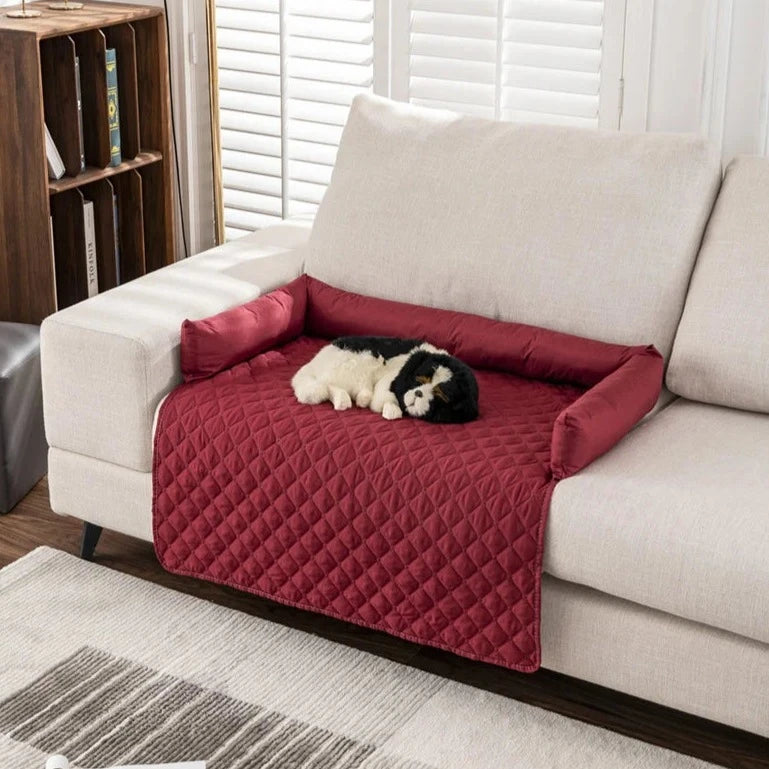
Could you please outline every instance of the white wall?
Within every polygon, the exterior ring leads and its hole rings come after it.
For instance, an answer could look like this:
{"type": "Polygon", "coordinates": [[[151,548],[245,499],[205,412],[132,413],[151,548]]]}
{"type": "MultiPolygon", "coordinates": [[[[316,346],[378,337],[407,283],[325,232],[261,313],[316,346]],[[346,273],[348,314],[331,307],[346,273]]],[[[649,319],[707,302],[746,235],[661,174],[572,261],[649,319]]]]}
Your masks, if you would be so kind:
{"type": "Polygon", "coordinates": [[[769,112],[769,2],[765,0],[628,0],[628,19],[626,57],[626,106],[621,127],[626,130],[679,131],[704,133],[721,148],[726,163],[737,153],[767,154],[767,116],[769,112]]]}

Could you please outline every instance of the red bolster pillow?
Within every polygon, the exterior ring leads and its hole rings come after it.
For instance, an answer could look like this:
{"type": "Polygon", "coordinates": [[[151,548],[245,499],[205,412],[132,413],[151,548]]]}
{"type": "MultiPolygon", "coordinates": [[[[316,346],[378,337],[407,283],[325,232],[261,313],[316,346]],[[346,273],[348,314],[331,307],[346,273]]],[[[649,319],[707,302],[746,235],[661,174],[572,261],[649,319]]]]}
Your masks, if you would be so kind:
{"type": "Polygon", "coordinates": [[[181,369],[185,383],[208,377],[233,366],[273,347],[287,342],[303,333],[307,301],[306,279],[303,275],[286,285],[244,304],[207,318],[195,321],[184,320],[181,330],[181,369]]]}
{"type": "Polygon", "coordinates": [[[551,442],[551,468],[556,479],[562,479],[575,474],[614,446],[653,408],[660,394],[664,363],[662,356],[653,346],[628,348],[632,352],[618,368],[589,389],[558,416],[554,426],[551,442]]]}

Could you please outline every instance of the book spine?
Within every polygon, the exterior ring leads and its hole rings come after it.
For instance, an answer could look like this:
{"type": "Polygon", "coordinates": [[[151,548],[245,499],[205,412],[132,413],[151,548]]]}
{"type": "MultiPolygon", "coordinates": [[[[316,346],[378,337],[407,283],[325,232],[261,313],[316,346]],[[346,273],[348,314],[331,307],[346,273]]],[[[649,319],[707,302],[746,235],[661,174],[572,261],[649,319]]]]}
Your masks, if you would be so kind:
{"type": "Polygon", "coordinates": [[[49,178],[57,180],[63,177],[65,170],[64,163],[46,124],[45,131],[46,153],[48,169],[48,174],[49,178]]]}
{"type": "Polygon", "coordinates": [[[54,306],[55,310],[58,310],[57,282],[56,279],[56,260],[54,234],[53,218],[52,214],[49,218],[50,244],[51,244],[51,259],[54,278],[53,284],[54,300],[54,306]]]}
{"type": "Polygon", "coordinates": [[[120,285],[121,281],[121,258],[120,251],[119,228],[119,215],[117,194],[113,192],[112,198],[113,202],[114,245],[114,256],[116,280],[116,285],[120,285]]]}
{"type": "Polygon", "coordinates": [[[85,253],[88,296],[89,298],[98,294],[98,274],[95,235],[94,206],[93,201],[85,201],[83,206],[85,241],[85,253]]]}
{"type": "Polygon", "coordinates": [[[108,114],[111,156],[111,166],[117,166],[122,162],[121,149],[117,71],[116,50],[109,47],[106,51],[106,74],[108,105],[108,114]]]}
{"type": "Polygon", "coordinates": [[[81,87],[80,66],[79,57],[75,56],[75,63],[76,90],[77,102],[77,114],[81,171],[85,170],[85,161],[84,142],[83,123],[82,106],[81,87]]]}

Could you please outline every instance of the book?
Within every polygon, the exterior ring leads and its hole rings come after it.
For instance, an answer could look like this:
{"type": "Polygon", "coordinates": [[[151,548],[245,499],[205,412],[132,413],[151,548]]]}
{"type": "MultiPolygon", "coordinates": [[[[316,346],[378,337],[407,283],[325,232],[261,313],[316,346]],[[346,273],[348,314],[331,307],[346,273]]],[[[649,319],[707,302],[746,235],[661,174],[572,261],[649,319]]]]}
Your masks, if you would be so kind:
{"type": "Polygon", "coordinates": [[[45,130],[46,152],[48,168],[48,175],[50,179],[61,179],[65,171],[64,163],[53,139],[47,125],[45,125],[45,130]]]}
{"type": "Polygon", "coordinates": [[[117,166],[122,162],[120,132],[119,107],[116,52],[114,48],[107,48],[106,53],[106,73],[108,108],[108,117],[110,142],[111,166],[117,166]]]}
{"type": "Polygon", "coordinates": [[[55,278],[56,274],[56,260],[55,249],[54,234],[53,217],[52,214],[49,218],[49,224],[51,251],[51,257],[54,279],[53,283],[54,301],[54,306],[55,310],[58,310],[58,306],[57,287],[55,278]]]}
{"type": "Polygon", "coordinates": [[[117,194],[113,192],[112,196],[113,204],[113,218],[114,240],[114,255],[116,282],[116,285],[120,285],[121,281],[121,267],[119,219],[118,199],[117,194]]]}
{"type": "Polygon", "coordinates": [[[85,170],[85,162],[84,139],[83,126],[82,105],[81,88],[80,65],[80,59],[76,55],[75,60],[76,94],[77,100],[77,114],[79,141],[80,161],[81,171],[85,170]]]}
{"type": "Polygon", "coordinates": [[[98,294],[98,276],[94,211],[94,202],[86,200],[83,204],[86,270],[87,284],[87,290],[89,298],[98,294]]]}

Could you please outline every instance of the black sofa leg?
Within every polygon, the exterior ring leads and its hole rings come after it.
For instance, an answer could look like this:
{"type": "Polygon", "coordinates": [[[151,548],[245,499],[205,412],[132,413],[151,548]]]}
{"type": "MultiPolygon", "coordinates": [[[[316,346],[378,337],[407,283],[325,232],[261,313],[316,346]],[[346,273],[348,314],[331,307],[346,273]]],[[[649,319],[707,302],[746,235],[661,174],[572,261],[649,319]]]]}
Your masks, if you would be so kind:
{"type": "Polygon", "coordinates": [[[81,558],[89,561],[93,559],[94,551],[102,532],[102,527],[86,522],[83,524],[80,554],[81,558]]]}

